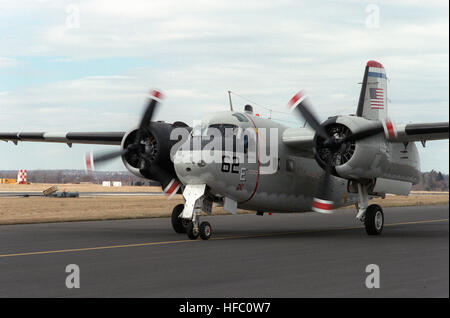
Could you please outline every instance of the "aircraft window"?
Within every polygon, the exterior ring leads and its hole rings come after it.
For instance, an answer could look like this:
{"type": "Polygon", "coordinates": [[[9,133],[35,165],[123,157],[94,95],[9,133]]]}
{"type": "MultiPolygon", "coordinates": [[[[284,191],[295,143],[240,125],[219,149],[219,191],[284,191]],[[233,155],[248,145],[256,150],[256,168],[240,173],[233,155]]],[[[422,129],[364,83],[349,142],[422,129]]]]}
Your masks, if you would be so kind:
{"type": "MultiPolygon", "coordinates": [[[[231,138],[233,139],[232,144],[232,151],[236,152],[237,140],[236,142],[238,131],[239,133],[239,127],[235,125],[231,124],[212,124],[208,126],[208,130],[211,129],[210,131],[206,131],[206,136],[217,134],[217,129],[220,133],[220,134],[222,141],[222,148],[224,151],[226,146],[225,139],[231,138]]],[[[206,139],[207,142],[209,142],[209,139],[206,139]]]]}
{"type": "Polygon", "coordinates": [[[236,152],[239,151],[239,152],[244,151],[244,153],[248,153],[249,149],[249,136],[242,133],[242,129],[236,125],[230,124],[212,124],[206,127],[201,125],[192,131],[188,141],[192,150],[195,146],[194,141],[195,138],[197,141],[197,147],[200,146],[202,150],[206,145],[210,145],[210,143],[214,137],[218,137],[217,135],[219,132],[223,151],[224,150],[236,152]],[[224,148],[232,146],[229,150],[224,148]]]}
{"type": "Polygon", "coordinates": [[[246,116],[241,113],[234,113],[231,115],[235,117],[241,122],[248,122],[248,120],[246,116]]]}
{"type": "Polygon", "coordinates": [[[230,135],[230,131],[234,134],[236,133],[238,126],[230,124],[213,124],[208,127],[209,128],[214,128],[219,130],[222,135],[222,136],[226,136],[230,135]],[[234,130],[230,130],[230,128],[232,129],[234,130]]]}
{"type": "Polygon", "coordinates": [[[287,159],[286,162],[286,170],[290,172],[293,172],[295,169],[295,164],[294,160],[291,159],[287,159]]]}
{"type": "Polygon", "coordinates": [[[213,125],[209,125],[208,128],[215,128],[220,130],[220,132],[225,133],[225,129],[228,128],[232,128],[234,129],[238,127],[236,125],[228,124],[211,124],[213,125]]]}

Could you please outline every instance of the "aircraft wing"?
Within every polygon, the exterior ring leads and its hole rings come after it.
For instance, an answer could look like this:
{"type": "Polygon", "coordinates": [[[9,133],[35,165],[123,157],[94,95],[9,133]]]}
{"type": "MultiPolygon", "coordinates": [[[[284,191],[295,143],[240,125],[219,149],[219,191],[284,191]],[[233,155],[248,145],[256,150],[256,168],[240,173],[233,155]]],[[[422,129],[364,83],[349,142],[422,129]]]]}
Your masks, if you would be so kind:
{"type": "Polygon", "coordinates": [[[19,142],[48,142],[65,143],[70,146],[73,144],[89,144],[112,145],[120,145],[125,132],[71,132],[59,133],[37,132],[0,132],[0,140],[6,141],[11,141],[16,144],[19,142]]]}
{"type": "Polygon", "coordinates": [[[314,140],[315,132],[311,129],[307,127],[301,128],[288,128],[284,131],[282,136],[282,140],[284,144],[290,147],[295,148],[303,152],[308,153],[313,157],[313,152],[314,140]]]}
{"type": "MultiPolygon", "coordinates": [[[[391,122],[388,119],[383,125],[386,137],[391,142],[414,142],[419,141],[424,142],[430,140],[436,140],[449,139],[449,122],[429,123],[401,124],[395,125],[391,122]]],[[[287,128],[284,132],[282,138],[284,144],[290,147],[295,148],[306,153],[313,153],[314,141],[314,131],[307,127],[303,128],[287,128]]]]}
{"type": "Polygon", "coordinates": [[[424,142],[428,140],[434,140],[449,139],[449,122],[429,123],[401,124],[395,125],[387,121],[384,125],[386,135],[389,141],[394,142],[409,142],[420,141],[424,142]]]}

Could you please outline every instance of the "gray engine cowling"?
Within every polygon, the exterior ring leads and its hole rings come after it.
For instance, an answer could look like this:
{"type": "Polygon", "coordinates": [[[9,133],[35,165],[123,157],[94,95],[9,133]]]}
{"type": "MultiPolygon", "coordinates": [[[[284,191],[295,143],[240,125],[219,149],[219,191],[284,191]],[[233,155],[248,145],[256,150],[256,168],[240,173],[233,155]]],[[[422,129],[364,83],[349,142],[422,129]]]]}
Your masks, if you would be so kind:
{"type": "MultiPolygon", "coordinates": [[[[139,142],[140,148],[138,151],[130,152],[122,156],[122,160],[126,168],[131,172],[137,176],[153,180],[159,181],[163,186],[176,176],[173,163],[170,157],[170,151],[173,145],[177,143],[177,140],[171,140],[170,137],[174,125],[162,122],[152,122],[144,134],[139,142]],[[142,159],[145,155],[145,160],[142,159]]],[[[136,137],[138,128],[128,131],[123,138],[121,144],[121,148],[125,149],[131,144],[136,143],[136,137]]]]}
{"type": "MultiPolygon", "coordinates": [[[[399,143],[391,143],[387,141],[383,133],[378,134],[359,141],[350,141],[345,144],[337,151],[332,160],[332,174],[342,178],[354,180],[384,178],[390,178],[414,183],[418,181],[420,168],[417,150],[413,143],[406,145],[399,143]],[[408,153],[407,158],[401,154],[408,153]]],[[[348,135],[369,127],[379,125],[379,121],[369,120],[361,117],[353,116],[341,116],[331,118],[324,122],[323,125],[330,135],[334,135],[337,138],[342,138],[348,135]]],[[[324,141],[316,135],[315,140],[315,157],[321,167],[325,168],[325,164],[329,158],[330,150],[325,147],[321,147],[324,141]]]]}

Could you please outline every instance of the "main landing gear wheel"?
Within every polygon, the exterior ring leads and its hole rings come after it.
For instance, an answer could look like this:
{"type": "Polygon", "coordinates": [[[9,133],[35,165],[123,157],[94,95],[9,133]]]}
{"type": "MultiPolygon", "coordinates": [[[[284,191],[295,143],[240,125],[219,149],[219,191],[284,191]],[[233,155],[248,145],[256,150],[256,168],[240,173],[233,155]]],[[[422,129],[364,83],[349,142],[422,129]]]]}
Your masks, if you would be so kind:
{"type": "Polygon", "coordinates": [[[206,222],[202,222],[200,225],[199,230],[199,232],[201,239],[206,240],[208,240],[211,236],[211,232],[212,232],[210,223],[206,222]]]}
{"type": "Polygon", "coordinates": [[[384,223],[384,216],[382,208],[378,205],[374,204],[368,207],[365,214],[364,222],[366,231],[368,235],[380,235],[383,229],[384,223]]]}
{"type": "Polygon", "coordinates": [[[184,204],[180,204],[176,206],[175,206],[172,212],[171,220],[172,226],[175,232],[178,233],[186,233],[186,228],[181,218],[179,217],[182,212],[184,208],[184,204]]]}
{"type": "Polygon", "coordinates": [[[186,228],[187,236],[192,240],[194,240],[198,238],[199,234],[199,229],[194,227],[194,222],[190,222],[186,228]]]}

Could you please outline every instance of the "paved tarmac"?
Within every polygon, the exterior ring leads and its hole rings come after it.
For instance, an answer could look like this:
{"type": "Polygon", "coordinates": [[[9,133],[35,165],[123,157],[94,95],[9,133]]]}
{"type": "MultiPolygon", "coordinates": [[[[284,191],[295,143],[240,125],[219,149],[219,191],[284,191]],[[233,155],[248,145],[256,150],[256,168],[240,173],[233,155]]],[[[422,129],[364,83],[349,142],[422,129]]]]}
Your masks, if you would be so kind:
{"type": "Polygon", "coordinates": [[[174,234],[168,218],[56,223],[0,226],[0,297],[449,297],[449,206],[438,206],[384,208],[386,225],[381,236],[368,236],[355,217],[355,210],[338,210],[333,216],[312,213],[256,216],[250,215],[203,217],[213,225],[213,239],[191,241],[183,234],[174,234]],[[78,264],[80,271],[80,289],[67,289],[65,283],[68,274],[65,270],[68,264],[78,264]],[[368,289],[365,284],[367,275],[366,266],[370,264],[377,264],[380,270],[380,289],[368,289]]]}

